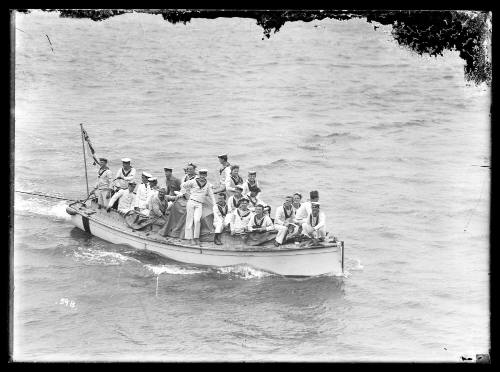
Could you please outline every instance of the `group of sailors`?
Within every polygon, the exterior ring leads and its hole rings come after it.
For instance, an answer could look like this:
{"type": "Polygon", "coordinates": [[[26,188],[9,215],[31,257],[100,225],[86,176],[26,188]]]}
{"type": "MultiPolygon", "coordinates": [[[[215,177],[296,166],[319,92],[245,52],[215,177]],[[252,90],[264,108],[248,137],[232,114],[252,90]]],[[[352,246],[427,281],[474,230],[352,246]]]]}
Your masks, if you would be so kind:
{"type": "Polygon", "coordinates": [[[316,241],[323,241],[326,235],[325,216],[320,210],[319,193],[315,190],[310,192],[310,201],[302,202],[302,196],[299,192],[285,197],[283,204],[276,208],[275,218],[271,218],[271,207],[260,198],[261,190],[254,171],[249,171],[246,181],[239,174],[239,166],[229,164],[227,154],[222,154],[218,156],[221,166],[219,173],[219,183],[216,187],[207,180],[208,169],[197,169],[195,164],[189,163],[184,170],[185,174],[181,180],[172,175],[172,168],[164,167],[165,187],[159,187],[157,178],[146,172],[142,172],[140,185],[135,181],[136,169],[131,166],[131,158],[122,158],[122,166],[113,177],[106,158],[99,158],[100,166],[97,183],[91,193],[96,196],[99,208],[105,208],[109,212],[113,207],[123,214],[134,211],[153,219],[160,225],[164,223],[172,205],[177,199],[186,198],[186,211],[185,238],[192,244],[199,244],[200,231],[203,205],[208,199],[213,203],[214,244],[222,245],[221,234],[226,230],[233,235],[251,232],[264,233],[270,231],[278,231],[273,245],[278,246],[292,239],[299,242],[304,235],[316,241]]]}

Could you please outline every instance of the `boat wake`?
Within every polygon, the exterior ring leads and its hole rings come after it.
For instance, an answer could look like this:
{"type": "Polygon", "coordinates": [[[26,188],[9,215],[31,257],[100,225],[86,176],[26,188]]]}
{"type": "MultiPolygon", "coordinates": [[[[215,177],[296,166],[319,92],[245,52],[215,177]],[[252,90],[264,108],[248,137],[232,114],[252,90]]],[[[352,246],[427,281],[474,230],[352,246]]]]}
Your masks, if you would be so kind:
{"type": "Polygon", "coordinates": [[[84,248],[80,247],[75,250],[72,253],[73,258],[77,261],[89,265],[100,265],[113,266],[120,265],[127,261],[136,262],[140,262],[140,261],[132,257],[117,252],[98,250],[93,249],[89,248],[84,248]]]}
{"type": "Polygon", "coordinates": [[[34,214],[44,216],[54,217],[58,220],[63,220],[70,221],[70,216],[66,212],[67,202],[63,201],[56,202],[52,201],[45,200],[38,198],[26,198],[16,195],[14,202],[14,209],[15,213],[26,214],[34,214]]]}

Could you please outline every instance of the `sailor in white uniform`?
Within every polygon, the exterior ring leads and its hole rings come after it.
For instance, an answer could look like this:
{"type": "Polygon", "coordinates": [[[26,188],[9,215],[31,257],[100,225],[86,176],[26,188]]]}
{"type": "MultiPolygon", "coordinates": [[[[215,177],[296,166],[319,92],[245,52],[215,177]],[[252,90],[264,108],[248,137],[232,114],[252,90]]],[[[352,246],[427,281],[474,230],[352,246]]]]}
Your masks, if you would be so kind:
{"type": "Polygon", "coordinates": [[[277,206],[274,222],[276,230],[279,230],[274,243],[276,247],[282,244],[288,231],[288,225],[294,222],[295,213],[293,209],[292,204],[293,196],[287,196],[283,205],[278,207],[277,206]]]}
{"type": "Polygon", "coordinates": [[[314,202],[319,202],[319,195],[318,191],[314,190],[310,192],[310,200],[311,201],[302,203],[299,209],[296,211],[295,216],[295,223],[299,224],[300,227],[306,220],[311,212],[311,203],[314,202]]]}
{"type": "Polygon", "coordinates": [[[213,213],[214,219],[213,224],[215,229],[214,234],[214,243],[221,246],[222,242],[220,236],[224,229],[224,228],[228,227],[231,221],[231,214],[228,207],[226,203],[226,195],[224,192],[220,192],[217,196],[217,203],[213,207],[213,213]]]}
{"type": "Polygon", "coordinates": [[[94,190],[92,191],[97,197],[98,206],[99,210],[102,207],[107,208],[109,200],[111,196],[113,178],[111,170],[107,167],[108,160],[105,158],[99,158],[100,166],[98,173],[98,179],[95,186],[94,190]]]}
{"type": "Polygon", "coordinates": [[[263,213],[264,206],[260,204],[255,206],[255,211],[249,221],[248,228],[248,232],[264,232],[271,231],[275,229],[274,225],[269,216],[263,213]]]}
{"type": "Polygon", "coordinates": [[[216,204],[212,186],[206,179],[208,171],[205,169],[200,169],[199,176],[194,179],[184,182],[181,186],[181,192],[184,194],[189,194],[189,199],[186,206],[186,210],[185,239],[189,239],[191,244],[200,244],[199,240],[202,211],[202,207],[207,197],[211,199],[212,203],[216,204]]]}
{"type": "Polygon", "coordinates": [[[297,214],[297,212],[302,205],[302,195],[299,193],[297,192],[293,194],[293,199],[292,206],[296,214],[297,214]]]}
{"type": "Polygon", "coordinates": [[[228,161],[228,155],[226,154],[222,154],[218,156],[218,159],[221,165],[221,167],[219,170],[219,183],[217,191],[222,192],[226,190],[226,179],[230,177],[231,172],[230,165],[231,165],[228,161]]]}
{"type": "Polygon", "coordinates": [[[149,205],[151,200],[156,196],[158,196],[158,191],[159,193],[160,188],[158,185],[158,179],[155,177],[152,177],[148,178],[148,183],[150,187],[150,188],[147,199],[146,205],[150,206],[149,205]]]}
{"type": "Polygon", "coordinates": [[[237,209],[239,201],[243,198],[242,192],[243,188],[242,185],[237,185],[234,187],[235,193],[227,199],[227,204],[229,209],[229,213],[231,213],[237,209]]]}
{"type": "Polygon", "coordinates": [[[228,197],[232,196],[235,192],[235,188],[233,188],[237,185],[241,185],[243,190],[243,180],[239,174],[238,175],[239,170],[239,166],[237,165],[233,165],[229,168],[231,169],[231,173],[229,177],[225,179],[226,193],[228,197]]]}
{"type": "Polygon", "coordinates": [[[306,220],[306,222],[302,223],[302,234],[314,239],[324,240],[325,236],[326,236],[325,215],[324,213],[320,211],[320,204],[316,202],[312,202],[312,207],[311,212],[306,220]]]}
{"type": "Polygon", "coordinates": [[[255,211],[255,207],[260,204],[264,207],[267,205],[262,199],[260,199],[258,195],[260,194],[261,190],[260,188],[256,187],[252,187],[250,192],[245,195],[245,197],[249,200],[249,204],[248,208],[253,212],[255,211]]]}
{"type": "Polygon", "coordinates": [[[137,170],[130,165],[131,159],[129,158],[122,158],[122,167],[117,172],[115,179],[115,183],[114,185],[115,189],[127,189],[129,181],[135,180],[136,171],[137,170]]]}
{"type": "Polygon", "coordinates": [[[136,195],[134,191],[137,183],[133,180],[128,183],[128,189],[121,189],[114,194],[111,199],[106,210],[109,212],[116,200],[119,200],[118,205],[118,211],[123,214],[133,210],[135,202],[136,195]]]}
{"type": "Polygon", "coordinates": [[[147,214],[146,210],[148,206],[148,199],[151,194],[151,188],[148,179],[153,177],[147,172],[142,172],[142,183],[137,187],[136,194],[136,203],[134,209],[139,212],[147,214]]]}
{"type": "Polygon", "coordinates": [[[248,208],[248,199],[244,198],[239,200],[238,204],[238,208],[231,213],[231,220],[230,225],[231,235],[240,234],[244,233],[248,231],[248,224],[253,214],[252,214],[248,208]]]}
{"type": "Polygon", "coordinates": [[[193,180],[197,177],[196,170],[197,166],[192,163],[189,163],[187,166],[185,176],[182,178],[181,183],[181,189],[183,184],[184,183],[188,181],[193,180]]]}
{"type": "MultiPolygon", "coordinates": [[[[256,171],[249,171],[248,173],[248,177],[243,183],[243,194],[247,196],[250,192],[252,188],[259,188],[259,184],[257,180],[256,179],[256,171]]],[[[259,192],[260,194],[260,189],[259,192]]]]}

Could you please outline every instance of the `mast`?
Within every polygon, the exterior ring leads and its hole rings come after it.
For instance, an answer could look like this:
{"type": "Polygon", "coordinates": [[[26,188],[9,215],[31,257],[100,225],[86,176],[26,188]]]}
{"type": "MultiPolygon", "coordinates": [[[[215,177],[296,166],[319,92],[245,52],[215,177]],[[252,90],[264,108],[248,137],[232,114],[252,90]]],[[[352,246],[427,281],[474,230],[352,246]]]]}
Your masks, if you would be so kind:
{"type": "Polygon", "coordinates": [[[83,157],[85,170],[86,186],[87,191],[87,195],[89,195],[89,191],[88,178],[87,172],[86,155],[84,141],[84,134],[83,125],[84,124],[80,123],[81,129],[82,146],[83,152],[83,157]]]}

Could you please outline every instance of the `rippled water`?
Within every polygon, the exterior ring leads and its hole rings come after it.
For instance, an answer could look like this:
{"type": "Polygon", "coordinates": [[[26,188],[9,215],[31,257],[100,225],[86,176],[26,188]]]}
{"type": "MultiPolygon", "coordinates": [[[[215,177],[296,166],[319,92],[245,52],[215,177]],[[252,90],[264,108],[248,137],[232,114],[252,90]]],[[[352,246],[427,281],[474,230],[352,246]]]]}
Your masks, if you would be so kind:
{"type": "Polygon", "coordinates": [[[84,122],[99,156],[109,157],[111,170],[116,171],[121,157],[130,157],[139,171],[146,170],[163,179],[162,168],[170,164],[176,176],[189,160],[209,169],[210,180],[218,169],[217,155],[228,151],[230,162],[241,164],[243,174],[254,168],[263,187],[262,198],[276,208],[287,193],[318,189],[329,231],[346,242],[346,277],[284,278],[247,267],[208,269],[179,264],[159,256],[108,243],[72,227],[65,213],[65,203],[15,195],[14,273],[14,358],[18,360],[211,360],[460,361],[460,357],[489,352],[489,167],[490,139],[489,115],[490,91],[484,86],[468,86],[463,79],[463,61],[451,51],[441,58],[421,57],[396,45],[387,26],[374,31],[372,25],[359,20],[288,23],[268,40],[262,40],[262,30],[251,19],[196,19],[186,25],[166,23],[159,15],[125,15],[98,22],[82,19],[59,19],[56,14],[37,12],[16,17],[15,188],[81,198],[85,192],[79,124],[84,122]]]}

